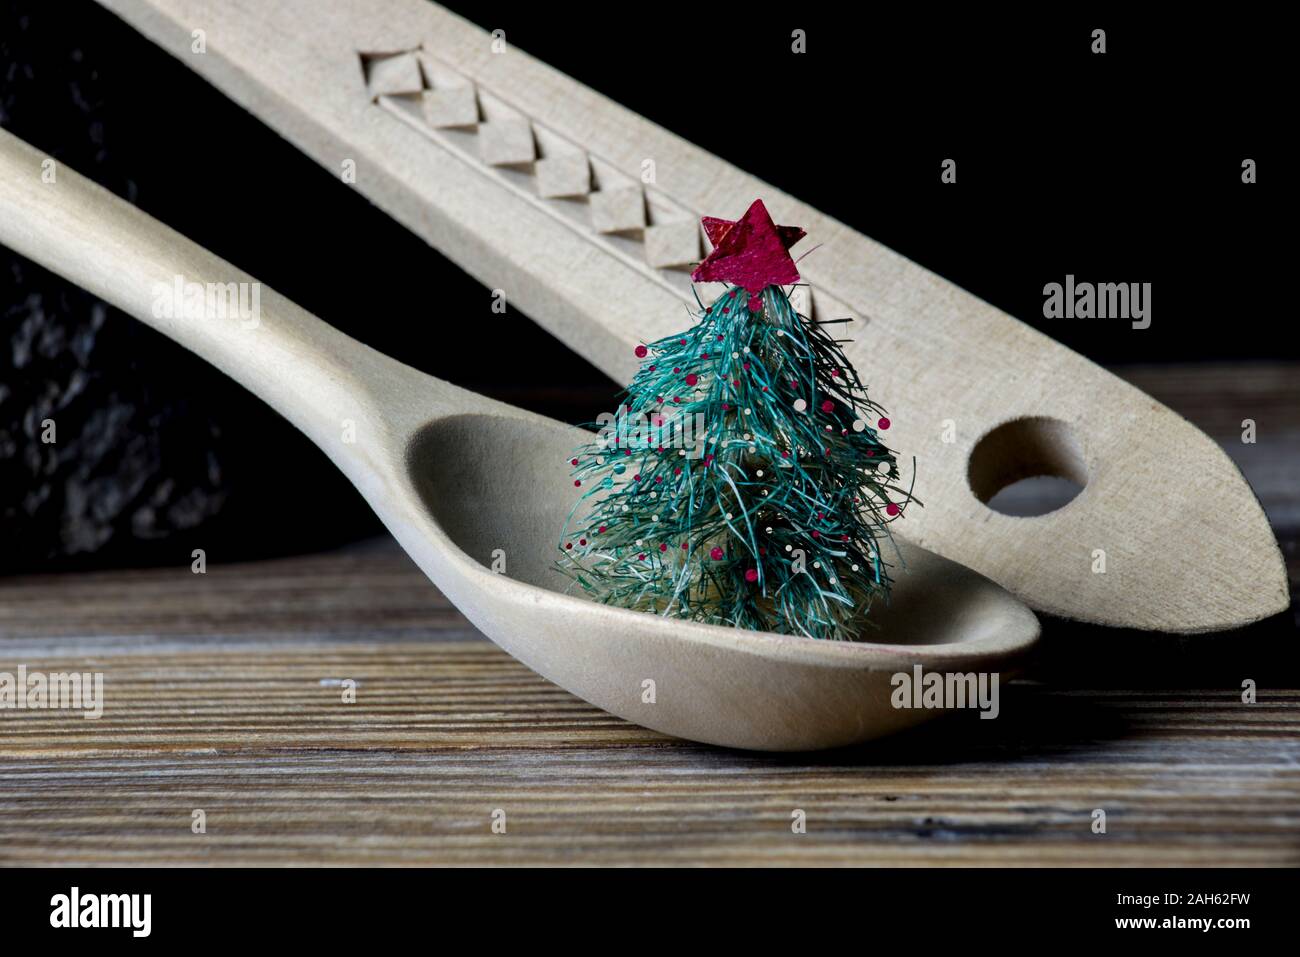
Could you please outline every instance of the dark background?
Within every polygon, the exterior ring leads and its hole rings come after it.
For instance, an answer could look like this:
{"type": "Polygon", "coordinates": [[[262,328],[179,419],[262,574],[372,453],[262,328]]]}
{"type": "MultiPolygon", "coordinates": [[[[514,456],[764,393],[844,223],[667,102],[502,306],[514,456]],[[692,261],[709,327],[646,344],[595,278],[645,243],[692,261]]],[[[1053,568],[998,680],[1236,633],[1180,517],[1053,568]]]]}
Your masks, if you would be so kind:
{"type": "MultiPolygon", "coordinates": [[[[1293,104],[1284,104],[1284,29],[1260,15],[1146,23],[1119,13],[952,16],[925,7],[913,17],[833,4],[760,9],[664,3],[643,5],[450,3],[451,8],[627,106],[857,228],[1103,364],[1266,359],[1293,355],[1294,308],[1278,309],[1294,252],[1283,132],[1294,123],[1293,104]],[[1153,326],[1136,331],[1125,321],[1044,320],[1042,286],[1068,273],[1087,281],[1152,282],[1153,326]],[[958,184],[940,184],[939,163],[957,159],[958,184]],[[1107,29],[1107,54],[1089,53],[1093,27],[1107,29]],[[790,31],[807,30],[808,53],[791,55],[790,31]],[[1258,162],[1258,184],[1241,184],[1241,161],[1258,162]]],[[[0,125],[120,194],[344,330],[434,375],[561,419],[582,422],[607,406],[614,384],[517,314],[509,336],[514,348],[489,368],[461,362],[461,345],[489,333],[482,287],[175,61],[88,0],[0,0],[0,125]]],[[[245,392],[168,341],[26,261],[0,248],[0,568],[13,571],[125,563],[188,563],[192,547],[205,547],[211,561],[302,551],[376,532],[380,526],[321,453],[245,392]],[[59,423],[56,446],[38,441],[46,416],[59,423]]]]}

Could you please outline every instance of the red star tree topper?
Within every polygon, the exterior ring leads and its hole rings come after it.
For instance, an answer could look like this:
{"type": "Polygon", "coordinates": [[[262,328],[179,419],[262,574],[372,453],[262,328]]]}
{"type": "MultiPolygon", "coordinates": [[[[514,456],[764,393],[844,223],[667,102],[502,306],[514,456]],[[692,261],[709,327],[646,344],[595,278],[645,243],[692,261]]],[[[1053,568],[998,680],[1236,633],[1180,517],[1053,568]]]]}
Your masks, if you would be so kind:
{"type": "Polygon", "coordinates": [[[729,282],[742,287],[750,294],[749,307],[756,312],[761,308],[761,293],[768,285],[785,285],[798,282],[800,277],[788,250],[805,235],[805,230],[796,226],[776,226],[761,199],[754,201],[741,219],[733,222],[713,217],[703,217],[702,224],[714,249],[691,275],[696,282],[729,282]]]}

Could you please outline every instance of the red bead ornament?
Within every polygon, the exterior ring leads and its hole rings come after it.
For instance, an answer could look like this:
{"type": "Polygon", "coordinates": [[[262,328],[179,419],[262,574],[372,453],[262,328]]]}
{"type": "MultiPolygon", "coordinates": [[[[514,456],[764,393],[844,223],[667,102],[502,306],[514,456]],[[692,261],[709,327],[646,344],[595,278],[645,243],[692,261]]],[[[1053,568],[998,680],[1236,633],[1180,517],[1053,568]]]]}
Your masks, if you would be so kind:
{"type": "Polygon", "coordinates": [[[715,546],[710,550],[710,557],[716,561],[720,561],[724,558],[724,553],[721,547],[715,546]]]}
{"type": "Polygon", "coordinates": [[[635,349],[635,355],[639,358],[644,358],[648,353],[648,348],[644,345],[638,345],[635,349]]]}
{"type": "Polygon", "coordinates": [[[886,513],[891,516],[895,516],[899,514],[900,510],[898,505],[891,502],[886,507],[886,513]]]}
{"type": "Polygon", "coordinates": [[[698,376],[693,373],[686,375],[686,382],[688,386],[695,386],[698,382],[698,376]]]}
{"type": "Polygon", "coordinates": [[[889,430],[891,423],[889,419],[885,417],[881,417],[878,422],[878,428],[882,430],[889,430]]]}
{"type": "Polygon", "coordinates": [[[572,460],[571,458],[571,464],[572,466],[576,466],[579,464],[579,460],[577,458],[573,458],[572,460]]]}
{"type": "Polygon", "coordinates": [[[574,483],[573,483],[575,487],[580,487],[581,485],[581,481],[579,480],[574,480],[574,483]]]}
{"type": "Polygon", "coordinates": [[[646,554],[641,552],[638,556],[638,560],[640,560],[644,561],[646,558],[646,554]]]}
{"type": "Polygon", "coordinates": [[[666,552],[668,548],[667,544],[665,543],[664,543],[660,545],[660,551],[662,552],[666,552]]]}
{"type": "Polygon", "coordinates": [[[752,583],[757,581],[758,577],[758,571],[752,568],[745,571],[745,577],[746,581],[752,583]]]}
{"type": "Polygon", "coordinates": [[[830,400],[827,400],[822,403],[821,407],[822,411],[828,413],[833,411],[835,407],[834,402],[830,400]]]}

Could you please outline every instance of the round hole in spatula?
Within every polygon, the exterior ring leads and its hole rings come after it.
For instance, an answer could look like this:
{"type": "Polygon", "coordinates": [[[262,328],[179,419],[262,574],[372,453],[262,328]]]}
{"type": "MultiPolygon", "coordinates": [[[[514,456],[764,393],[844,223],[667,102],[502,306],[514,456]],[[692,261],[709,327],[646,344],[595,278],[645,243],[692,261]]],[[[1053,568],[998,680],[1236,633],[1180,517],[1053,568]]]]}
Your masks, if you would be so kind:
{"type": "Polygon", "coordinates": [[[1079,494],[1087,483],[1087,470],[1082,448],[1071,426],[1062,421],[1048,417],[1027,417],[1002,424],[981,437],[972,451],[968,467],[969,484],[976,497],[994,511],[1014,517],[1033,517],[1047,514],[1065,506],[1079,494]]]}

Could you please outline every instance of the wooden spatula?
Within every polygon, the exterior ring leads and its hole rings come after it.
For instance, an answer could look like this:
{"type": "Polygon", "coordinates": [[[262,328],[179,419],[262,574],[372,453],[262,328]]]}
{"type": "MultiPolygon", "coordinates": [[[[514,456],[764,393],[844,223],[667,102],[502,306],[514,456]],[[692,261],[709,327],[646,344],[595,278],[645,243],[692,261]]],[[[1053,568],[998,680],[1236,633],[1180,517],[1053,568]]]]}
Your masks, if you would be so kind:
{"type": "Polygon", "coordinates": [[[1177,415],[1079,355],[867,238],[655,125],[425,0],[284,0],[271,4],[246,0],[100,0],[340,177],[492,288],[506,290],[512,302],[616,380],[628,381],[637,367],[633,346],[681,328],[691,296],[683,267],[703,256],[699,215],[736,216],[760,196],[778,222],[801,224],[822,249],[802,265],[812,317],[865,317],[847,354],[893,411],[892,445],[916,455],[924,509],[914,511],[902,531],[917,543],[987,574],[1041,611],[1091,622],[1176,632],[1200,632],[1241,626],[1287,608],[1289,595],[1284,563],[1263,511],[1242,475],[1214,442],[1177,415]],[[1003,515],[984,504],[1001,486],[1036,473],[1064,476],[1085,486],[1069,505],[1033,519],[1003,515]]]}

